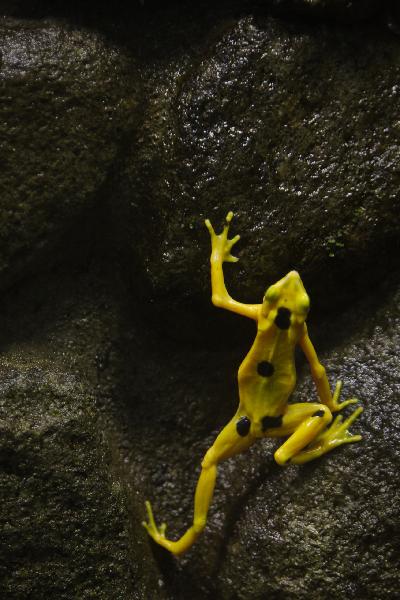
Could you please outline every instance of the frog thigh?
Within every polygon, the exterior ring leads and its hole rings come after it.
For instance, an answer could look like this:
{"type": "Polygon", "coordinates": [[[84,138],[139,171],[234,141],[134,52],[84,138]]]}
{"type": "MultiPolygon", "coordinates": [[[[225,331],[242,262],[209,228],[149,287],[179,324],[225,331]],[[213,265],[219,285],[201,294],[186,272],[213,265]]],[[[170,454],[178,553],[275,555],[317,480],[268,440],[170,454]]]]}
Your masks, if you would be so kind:
{"type": "MultiPolygon", "coordinates": [[[[328,407],[324,405],[311,403],[313,404],[292,405],[286,420],[290,427],[294,427],[289,438],[275,451],[274,458],[278,464],[283,465],[301,452],[309,444],[314,441],[332,420],[332,414],[328,407]]],[[[286,412],[283,419],[283,423],[285,423],[286,412]]]]}
{"type": "MultiPolygon", "coordinates": [[[[294,432],[306,418],[313,416],[320,411],[325,412],[327,407],[319,403],[296,403],[288,405],[287,409],[282,418],[282,424],[278,427],[269,428],[265,430],[264,435],[267,437],[284,437],[294,432]]],[[[330,414],[327,410],[328,416],[330,421],[330,414]]]]}
{"type": "Polygon", "coordinates": [[[223,429],[219,434],[212,445],[207,452],[202,463],[202,467],[207,467],[212,464],[216,464],[248,449],[257,439],[251,433],[251,425],[250,421],[247,417],[236,414],[231,420],[223,429]]]}

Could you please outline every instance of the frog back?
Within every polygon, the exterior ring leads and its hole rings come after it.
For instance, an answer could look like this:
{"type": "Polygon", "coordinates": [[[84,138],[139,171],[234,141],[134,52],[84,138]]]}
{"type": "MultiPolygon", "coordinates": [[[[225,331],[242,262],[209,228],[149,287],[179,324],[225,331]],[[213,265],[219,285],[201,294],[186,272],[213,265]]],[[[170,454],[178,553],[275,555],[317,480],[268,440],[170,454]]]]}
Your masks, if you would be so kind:
{"type": "Polygon", "coordinates": [[[265,331],[258,331],[252,347],[239,368],[238,377],[240,401],[246,412],[257,416],[258,411],[261,415],[269,414],[280,414],[295,386],[296,378],[294,355],[296,340],[291,330],[280,330],[274,326],[265,331]]]}

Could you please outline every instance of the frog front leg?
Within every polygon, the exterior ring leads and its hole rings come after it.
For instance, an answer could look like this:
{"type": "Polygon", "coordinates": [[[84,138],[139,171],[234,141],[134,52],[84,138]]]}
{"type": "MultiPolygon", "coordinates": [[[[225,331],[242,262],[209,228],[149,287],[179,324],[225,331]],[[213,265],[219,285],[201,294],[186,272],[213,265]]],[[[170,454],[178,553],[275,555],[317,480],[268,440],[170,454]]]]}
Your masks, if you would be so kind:
{"type": "Polygon", "coordinates": [[[236,415],[220,433],[211,447],[206,453],[202,462],[202,468],[195,492],[194,505],[194,513],[192,526],[185,532],[181,538],[175,541],[167,539],[165,535],[166,526],[164,522],[159,528],[156,524],[150,503],[146,502],[148,521],[142,523],[154,541],[176,555],[182,554],[192,546],[204,529],[206,524],[208,511],[213,495],[217,474],[217,467],[220,462],[246,450],[255,440],[250,431],[250,421],[245,417],[236,415]]]}
{"type": "Polygon", "coordinates": [[[322,404],[314,403],[297,403],[289,406],[283,417],[281,426],[277,428],[272,428],[265,431],[266,436],[273,437],[290,435],[283,445],[279,447],[274,456],[279,465],[283,465],[287,463],[298,464],[303,464],[321,456],[334,448],[343,444],[361,441],[361,435],[353,435],[349,432],[349,428],[362,411],[361,407],[355,410],[352,415],[344,421],[341,415],[337,416],[331,425],[332,414],[328,407],[322,404]]]}
{"type": "Polygon", "coordinates": [[[304,325],[304,333],[299,343],[310,365],[311,373],[317,389],[317,392],[321,402],[325,405],[333,412],[337,412],[346,406],[357,402],[358,400],[354,398],[349,399],[343,402],[339,403],[339,399],[343,382],[338,381],[335,387],[335,391],[332,395],[328,379],[326,374],[326,370],[320,362],[314,347],[308,335],[306,323],[304,325]]]}
{"type": "Polygon", "coordinates": [[[239,259],[231,254],[231,249],[241,237],[237,234],[233,239],[228,239],[228,234],[231,221],[233,217],[233,212],[231,211],[227,214],[225,225],[221,234],[216,234],[208,218],[205,220],[205,224],[210,234],[211,238],[212,250],[210,259],[211,269],[212,301],[214,305],[237,313],[250,318],[257,320],[260,308],[259,304],[255,305],[245,304],[235,301],[229,294],[225,285],[223,270],[223,262],[237,262],[239,259]]]}

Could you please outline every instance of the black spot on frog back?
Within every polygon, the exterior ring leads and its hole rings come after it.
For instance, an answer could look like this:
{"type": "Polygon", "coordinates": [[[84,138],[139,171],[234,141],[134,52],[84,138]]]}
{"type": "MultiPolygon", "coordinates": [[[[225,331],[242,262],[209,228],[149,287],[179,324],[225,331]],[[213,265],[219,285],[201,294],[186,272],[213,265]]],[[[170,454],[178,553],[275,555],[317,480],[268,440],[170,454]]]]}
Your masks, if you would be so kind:
{"type": "Polygon", "coordinates": [[[257,371],[260,376],[265,377],[270,377],[273,375],[274,371],[274,367],[270,362],[266,361],[261,361],[257,366],[257,371]]]}
{"type": "Polygon", "coordinates": [[[282,424],[282,415],[278,415],[280,416],[266,416],[262,418],[262,430],[264,431],[271,428],[280,427],[282,424]]]}
{"type": "Polygon", "coordinates": [[[250,429],[251,423],[248,417],[244,416],[237,421],[236,426],[237,433],[242,437],[244,437],[248,434],[250,429]]]}

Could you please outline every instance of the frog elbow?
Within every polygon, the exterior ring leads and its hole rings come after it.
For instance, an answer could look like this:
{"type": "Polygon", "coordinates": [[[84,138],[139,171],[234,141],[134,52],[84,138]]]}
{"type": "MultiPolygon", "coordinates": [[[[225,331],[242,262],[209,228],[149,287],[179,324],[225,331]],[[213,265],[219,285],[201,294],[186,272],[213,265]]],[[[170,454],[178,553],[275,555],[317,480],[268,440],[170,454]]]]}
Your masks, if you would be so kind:
{"type": "Polygon", "coordinates": [[[217,294],[212,294],[212,299],[211,297],[212,303],[213,305],[217,307],[221,307],[223,303],[223,300],[221,296],[217,294]]]}
{"type": "Polygon", "coordinates": [[[326,370],[324,366],[320,364],[318,364],[315,368],[314,373],[314,377],[318,380],[319,380],[323,379],[326,375],[326,370]]]}
{"type": "Polygon", "coordinates": [[[193,523],[193,529],[196,535],[200,534],[203,531],[206,525],[206,517],[202,516],[202,517],[196,517],[193,523]]]}

